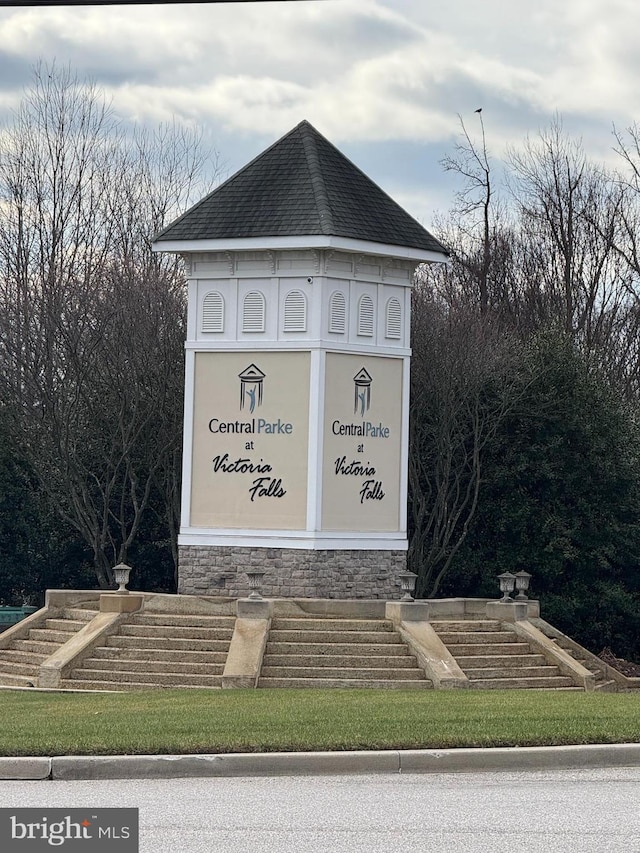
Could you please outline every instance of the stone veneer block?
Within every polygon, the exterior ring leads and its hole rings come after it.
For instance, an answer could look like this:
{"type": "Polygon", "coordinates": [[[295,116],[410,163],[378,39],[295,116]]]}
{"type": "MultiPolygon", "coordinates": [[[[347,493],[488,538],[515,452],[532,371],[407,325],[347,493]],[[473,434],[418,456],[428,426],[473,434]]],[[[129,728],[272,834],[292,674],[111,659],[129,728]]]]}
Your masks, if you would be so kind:
{"type": "Polygon", "coordinates": [[[381,599],[397,598],[400,584],[399,575],[406,570],[406,551],[340,550],[317,550],[215,546],[179,546],[179,593],[241,598],[247,595],[249,588],[246,570],[260,568],[266,571],[261,587],[261,594],[268,598],[338,598],[381,599]]]}

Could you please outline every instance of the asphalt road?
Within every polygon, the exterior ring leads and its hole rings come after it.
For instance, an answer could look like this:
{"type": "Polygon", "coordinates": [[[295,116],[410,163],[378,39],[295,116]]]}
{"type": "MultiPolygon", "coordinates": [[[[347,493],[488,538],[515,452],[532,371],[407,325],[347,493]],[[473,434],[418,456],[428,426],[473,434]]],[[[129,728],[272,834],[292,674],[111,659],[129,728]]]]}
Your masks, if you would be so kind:
{"type": "Polygon", "coordinates": [[[640,853],[640,768],[482,773],[233,778],[90,781],[0,781],[0,804],[4,807],[138,807],[140,811],[140,851],[179,853],[349,853],[429,853],[640,853]]]}

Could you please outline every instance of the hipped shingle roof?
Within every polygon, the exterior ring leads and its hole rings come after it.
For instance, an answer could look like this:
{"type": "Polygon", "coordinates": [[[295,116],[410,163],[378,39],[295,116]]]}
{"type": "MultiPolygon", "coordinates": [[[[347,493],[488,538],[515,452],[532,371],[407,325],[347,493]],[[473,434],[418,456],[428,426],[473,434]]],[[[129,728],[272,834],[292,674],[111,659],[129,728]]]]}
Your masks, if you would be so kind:
{"type": "Polygon", "coordinates": [[[447,254],[442,244],[437,240],[324,137],[307,120],[302,122],[168,226],[155,238],[155,242],[317,235],[327,235],[447,254]]]}

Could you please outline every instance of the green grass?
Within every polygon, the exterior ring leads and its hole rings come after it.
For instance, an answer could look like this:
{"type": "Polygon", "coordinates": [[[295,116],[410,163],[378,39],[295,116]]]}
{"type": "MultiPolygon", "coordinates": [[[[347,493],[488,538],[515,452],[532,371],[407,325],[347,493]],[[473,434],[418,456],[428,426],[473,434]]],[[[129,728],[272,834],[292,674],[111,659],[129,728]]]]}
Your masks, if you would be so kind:
{"type": "Polygon", "coordinates": [[[0,691],[0,755],[128,754],[199,753],[316,750],[390,749],[640,742],[640,694],[515,691],[285,690],[232,690],[228,691],[170,690],[114,694],[67,694],[0,691]]]}

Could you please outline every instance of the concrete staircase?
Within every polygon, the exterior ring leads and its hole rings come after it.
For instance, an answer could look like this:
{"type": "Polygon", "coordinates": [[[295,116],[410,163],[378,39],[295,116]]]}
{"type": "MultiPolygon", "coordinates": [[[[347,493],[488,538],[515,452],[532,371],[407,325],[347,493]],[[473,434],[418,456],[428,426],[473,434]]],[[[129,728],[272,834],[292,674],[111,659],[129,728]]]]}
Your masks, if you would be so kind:
{"type": "Polygon", "coordinates": [[[275,617],[272,621],[257,687],[287,687],[428,689],[433,686],[390,622],[380,619],[361,619],[306,616],[302,618],[275,617]]]}
{"type": "Polygon", "coordinates": [[[91,591],[47,591],[46,607],[0,634],[0,686],[123,691],[173,687],[206,688],[261,687],[386,688],[423,689],[436,688],[603,690],[640,689],[640,679],[629,680],[540,618],[534,602],[527,620],[514,606],[483,600],[465,599],[435,600],[423,603],[265,600],[221,601],[162,594],[106,594],[103,598],[91,591]]]}
{"type": "Polygon", "coordinates": [[[515,631],[504,623],[493,620],[474,620],[446,621],[432,621],[432,626],[470,682],[470,687],[479,689],[578,689],[570,677],[563,675],[557,666],[548,663],[544,656],[534,651],[526,640],[521,639],[515,631]]]}
{"type": "Polygon", "coordinates": [[[42,662],[52,655],[81,629],[92,620],[97,613],[97,609],[68,608],[63,610],[54,617],[46,619],[41,625],[30,629],[27,637],[13,640],[9,648],[0,649],[0,684],[6,686],[32,687],[37,685],[39,668],[42,662]]]}
{"type": "Polygon", "coordinates": [[[224,666],[233,632],[235,617],[152,613],[134,613],[128,620],[119,626],[118,632],[106,638],[104,644],[93,648],[90,654],[62,681],[61,688],[100,690],[142,690],[156,688],[220,688],[224,666]]]}

